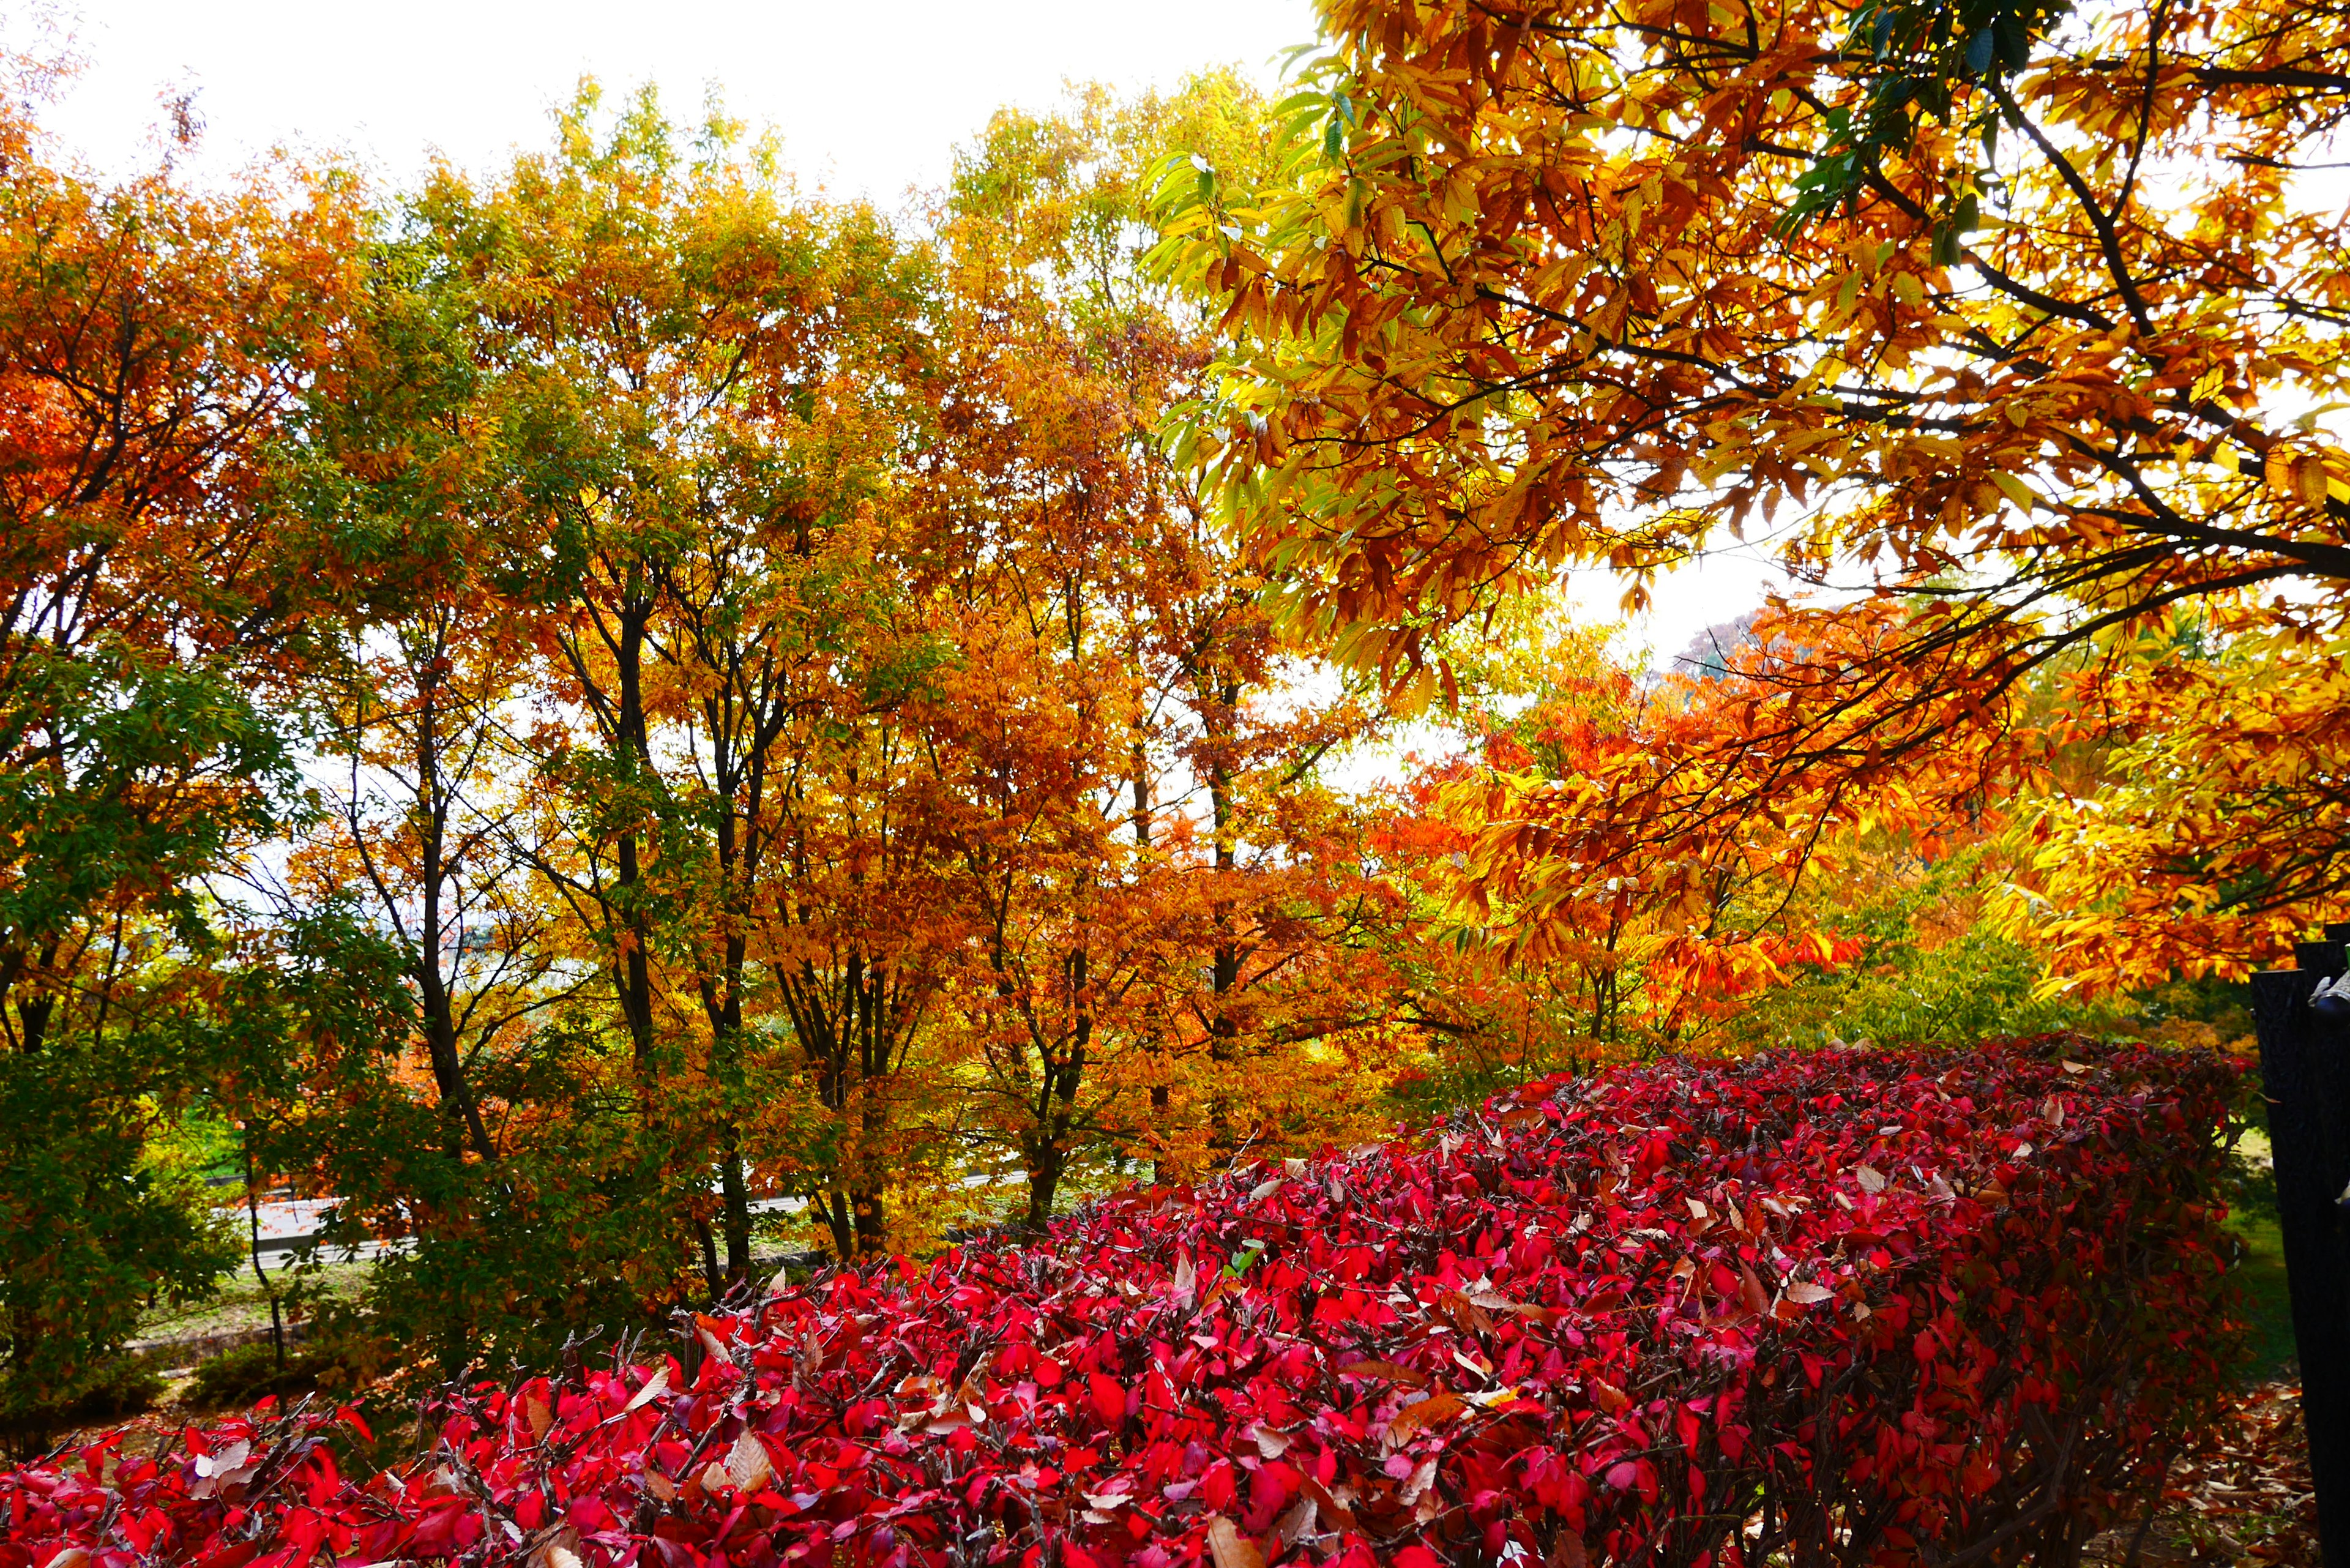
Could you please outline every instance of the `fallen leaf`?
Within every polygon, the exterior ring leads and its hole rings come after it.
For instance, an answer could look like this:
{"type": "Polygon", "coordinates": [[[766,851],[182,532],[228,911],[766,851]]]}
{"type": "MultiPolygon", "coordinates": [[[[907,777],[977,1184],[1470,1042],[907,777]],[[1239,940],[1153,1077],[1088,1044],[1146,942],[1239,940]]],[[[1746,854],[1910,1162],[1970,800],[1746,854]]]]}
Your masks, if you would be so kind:
{"type": "Polygon", "coordinates": [[[1813,1282],[1795,1281],[1788,1283],[1784,1292],[1786,1298],[1799,1305],[1809,1305],[1831,1299],[1834,1292],[1813,1282]]]}
{"type": "Polygon", "coordinates": [[[1865,1191],[1873,1194],[1882,1192],[1886,1186],[1886,1178],[1870,1166],[1862,1165],[1856,1168],[1854,1173],[1857,1181],[1865,1191]]]}

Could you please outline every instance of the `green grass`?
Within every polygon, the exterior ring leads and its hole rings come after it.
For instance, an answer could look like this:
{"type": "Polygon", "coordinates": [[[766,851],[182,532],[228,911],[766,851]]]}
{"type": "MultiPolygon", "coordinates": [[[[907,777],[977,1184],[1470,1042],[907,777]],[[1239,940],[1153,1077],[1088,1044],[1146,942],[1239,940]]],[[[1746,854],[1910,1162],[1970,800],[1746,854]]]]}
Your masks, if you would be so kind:
{"type": "Polygon", "coordinates": [[[2245,1309],[2251,1334],[2248,1381],[2262,1382],[2282,1376],[2296,1354],[2275,1192],[2271,1143],[2263,1127],[2243,1127],[2234,1152],[2228,1229],[2244,1246],[2237,1270],[2245,1293],[2245,1309]]]}
{"type": "Polygon", "coordinates": [[[2262,1382],[2281,1376],[2294,1358],[2295,1349],[2279,1224],[2273,1211],[2232,1214],[2228,1226],[2242,1241],[2246,1250],[2238,1268],[2246,1293],[2246,1312],[2251,1332],[2251,1380],[2262,1382]]]}
{"type": "MultiPolygon", "coordinates": [[[[141,1318],[136,1335],[140,1339],[192,1340],[213,1334],[266,1328],[271,1321],[268,1297],[248,1266],[223,1281],[221,1290],[203,1302],[157,1304],[141,1318]]],[[[374,1265],[371,1261],[324,1265],[307,1272],[272,1267],[270,1283],[283,1302],[299,1281],[312,1299],[323,1296],[338,1301],[353,1301],[359,1295],[374,1265]]]]}

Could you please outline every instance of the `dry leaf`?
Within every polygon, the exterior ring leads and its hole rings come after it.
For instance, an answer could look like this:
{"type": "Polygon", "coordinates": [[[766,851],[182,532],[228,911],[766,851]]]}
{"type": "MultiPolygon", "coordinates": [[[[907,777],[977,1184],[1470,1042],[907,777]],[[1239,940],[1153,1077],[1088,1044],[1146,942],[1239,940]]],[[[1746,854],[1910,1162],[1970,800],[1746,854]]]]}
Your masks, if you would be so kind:
{"type": "Polygon", "coordinates": [[[1813,1282],[1795,1281],[1788,1283],[1784,1293],[1787,1299],[1799,1305],[1809,1305],[1831,1299],[1834,1292],[1813,1282]]]}
{"type": "Polygon", "coordinates": [[[657,1499],[664,1502],[674,1501],[678,1491],[676,1484],[666,1473],[657,1469],[647,1470],[644,1480],[644,1489],[657,1499]]]}
{"type": "Polygon", "coordinates": [[[1365,1360],[1344,1365],[1336,1369],[1340,1375],[1377,1378],[1416,1388],[1427,1386],[1430,1381],[1428,1376],[1413,1369],[1382,1360],[1365,1360]]]}
{"type": "Polygon", "coordinates": [[[1265,1568],[1264,1554],[1257,1543],[1241,1532],[1238,1526],[1227,1517],[1220,1514],[1210,1517],[1207,1534],[1210,1549],[1216,1568],[1265,1568]]]}
{"type": "Polygon", "coordinates": [[[1882,1174],[1867,1165],[1862,1165],[1856,1168],[1854,1174],[1859,1184],[1865,1191],[1873,1194],[1881,1192],[1886,1185],[1886,1179],[1882,1174]]]}
{"type": "Polygon", "coordinates": [[[669,1386],[668,1367],[665,1364],[656,1369],[642,1387],[638,1390],[624,1407],[624,1411],[634,1411],[664,1394],[669,1386]]]}
{"type": "Polygon", "coordinates": [[[583,1568],[582,1543],[577,1529],[567,1523],[544,1533],[525,1560],[528,1568],[583,1568]]]}
{"type": "Polygon", "coordinates": [[[1588,1561],[1586,1550],[1580,1536],[1569,1531],[1562,1530],[1548,1555],[1546,1568],[1587,1568],[1588,1561]]]}
{"type": "Polygon", "coordinates": [[[47,1562],[43,1568],[86,1568],[91,1558],[88,1549],[77,1545],[63,1547],[47,1562]]]}
{"type": "Polygon", "coordinates": [[[1466,1407],[1463,1400],[1449,1392],[1440,1391],[1416,1403],[1404,1407],[1388,1423],[1385,1440],[1391,1446],[1399,1447],[1416,1433],[1449,1420],[1466,1407]]]}
{"type": "Polygon", "coordinates": [[[774,1475],[774,1467],[764,1445],[754,1432],[745,1429],[737,1438],[729,1452],[725,1463],[726,1473],[739,1490],[748,1492],[761,1489],[774,1475]]]}
{"type": "Polygon", "coordinates": [[[545,1401],[534,1397],[526,1400],[525,1407],[525,1420],[534,1438],[542,1440],[553,1425],[552,1412],[545,1401]]]}
{"type": "Polygon", "coordinates": [[[1357,1526],[1349,1505],[1353,1495],[1343,1488],[1335,1489],[1327,1488],[1309,1473],[1301,1477],[1301,1487],[1305,1493],[1315,1501],[1320,1511],[1326,1513],[1336,1527],[1342,1530],[1352,1530],[1357,1526]]]}
{"type": "Polygon", "coordinates": [[[1603,1379],[1596,1377],[1590,1380],[1589,1386],[1595,1401],[1604,1412],[1611,1415],[1620,1412],[1630,1404],[1629,1397],[1625,1391],[1603,1379]]]}

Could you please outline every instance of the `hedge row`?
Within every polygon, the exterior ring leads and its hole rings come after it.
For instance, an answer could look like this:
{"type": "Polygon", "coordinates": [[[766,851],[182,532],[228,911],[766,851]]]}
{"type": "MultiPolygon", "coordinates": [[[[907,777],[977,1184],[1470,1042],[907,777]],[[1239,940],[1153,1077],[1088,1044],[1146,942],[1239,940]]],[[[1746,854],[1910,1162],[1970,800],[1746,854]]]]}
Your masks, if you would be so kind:
{"type": "Polygon", "coordinates": [[[2215,1196],[2234,1068],[2218,1060],[2054,1039],[1936,1056],[1841,1053],[1658,1066],[1532,1086],[1415,1141],[1240,1173],[1195,1191],[1140,1190],[1093,1207],[1032,1244],[967,1245],[935,1261],[847,1271],[687,1324],[682,1355],[450,1391],[429,1415],[438,1438],[414,1462],[359,1480],[338,1474],[327,1416],[228,1421],[152,1459],[100,1442],[64,1466],[0,1474],[1,1568],[273,1568],[320,1562],[524,1562],[531,1568],[765,1568],[784,1563],[1032,1568],[1513,1565],[2062,1562],[2147,1493],[2209,1411],[2223,1377],[2225,1253],[2215,1196]]]}

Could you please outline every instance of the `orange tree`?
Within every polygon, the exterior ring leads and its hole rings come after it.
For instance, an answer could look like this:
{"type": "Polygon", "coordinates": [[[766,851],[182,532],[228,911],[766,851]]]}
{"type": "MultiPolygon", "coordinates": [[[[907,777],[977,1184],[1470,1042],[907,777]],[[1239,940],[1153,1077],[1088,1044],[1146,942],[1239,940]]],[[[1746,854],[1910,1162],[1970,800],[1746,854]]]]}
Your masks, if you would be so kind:
{"type": "MultiPolygon", "coordinates": [[[[1279,177],[1252,182],[1201,162],[1169,170],[1162,265],[1219,306],[1231,341],[1223,376],[1186,433],[1255,559],[1285,574],[1296,620],[1414,692],[1443,684],[1436,629],[1574,561],[1617,567],[1637,606],[1672,565],[1756,531],[1795,580],[1851,588],[1876,602],[1845,627],[1818,608],[1785,634],[1716,779],[1664,795],[1669,820],[1731,830],[1806,798],[1838,821],[1897,771],[1970,747],[1972,791],[2016,763],[2023,687],[2180,602],[2205,601],[2217,636],[2334,637],[2349,568],[2350,468],[2324,434],[2350,286],[2340,228],[2322,204],[2350,89],[2350,14],[2334,5],[2129,4],[2074,13],[2033,4],[1445,3],[1325,0],[1325,44],[1286,103],[1279,177]]],[[[2247,909],[2339,889],[2350,860],[2272,882],[2259,868],[2301,861],[2273,816],[2218,898],[2247,909]]],[[[2175,885],[2189,904],[2215,885],[2175,885]]]]}
{"type": "Polygon", "coordinates": [[[1136,265],[1151,236],[1142,206],[1150,160],[1169,145],[1229,164],[1263,147],[1263,103],[1228,76],[1208,76],[1171,95],[1119,102],[1088,88],[1051,116],[1001,113],[962,160],[941,224],[948,333],[935,443],[921,452],[920,504],[935,508],[972,570],[954,591],[971,627],[951,677],[972,722],[944,755],[958,759],[976,964],[956,994],[972,1044],[975,1141],[1018,1161],[1029,1182],[1028,1220],[1041,1223],[1070,1176],[1137,1156],[1165,1170],[1345,1123],[1378,1099],[1393,1011],[1372,936],[1391,921],[1394,901],[1365,868],[1364,816],[1317,777],[1322,762],[1368,732],[1367,710],[1341,681],[1307,692],[1321,672],[1275,636],[1255,569],[1233,557],[1192,474],[1171,460],[1158,434],[1173,403],[1199,393],[1213,345],[1210,321],[1136,265]]]}

